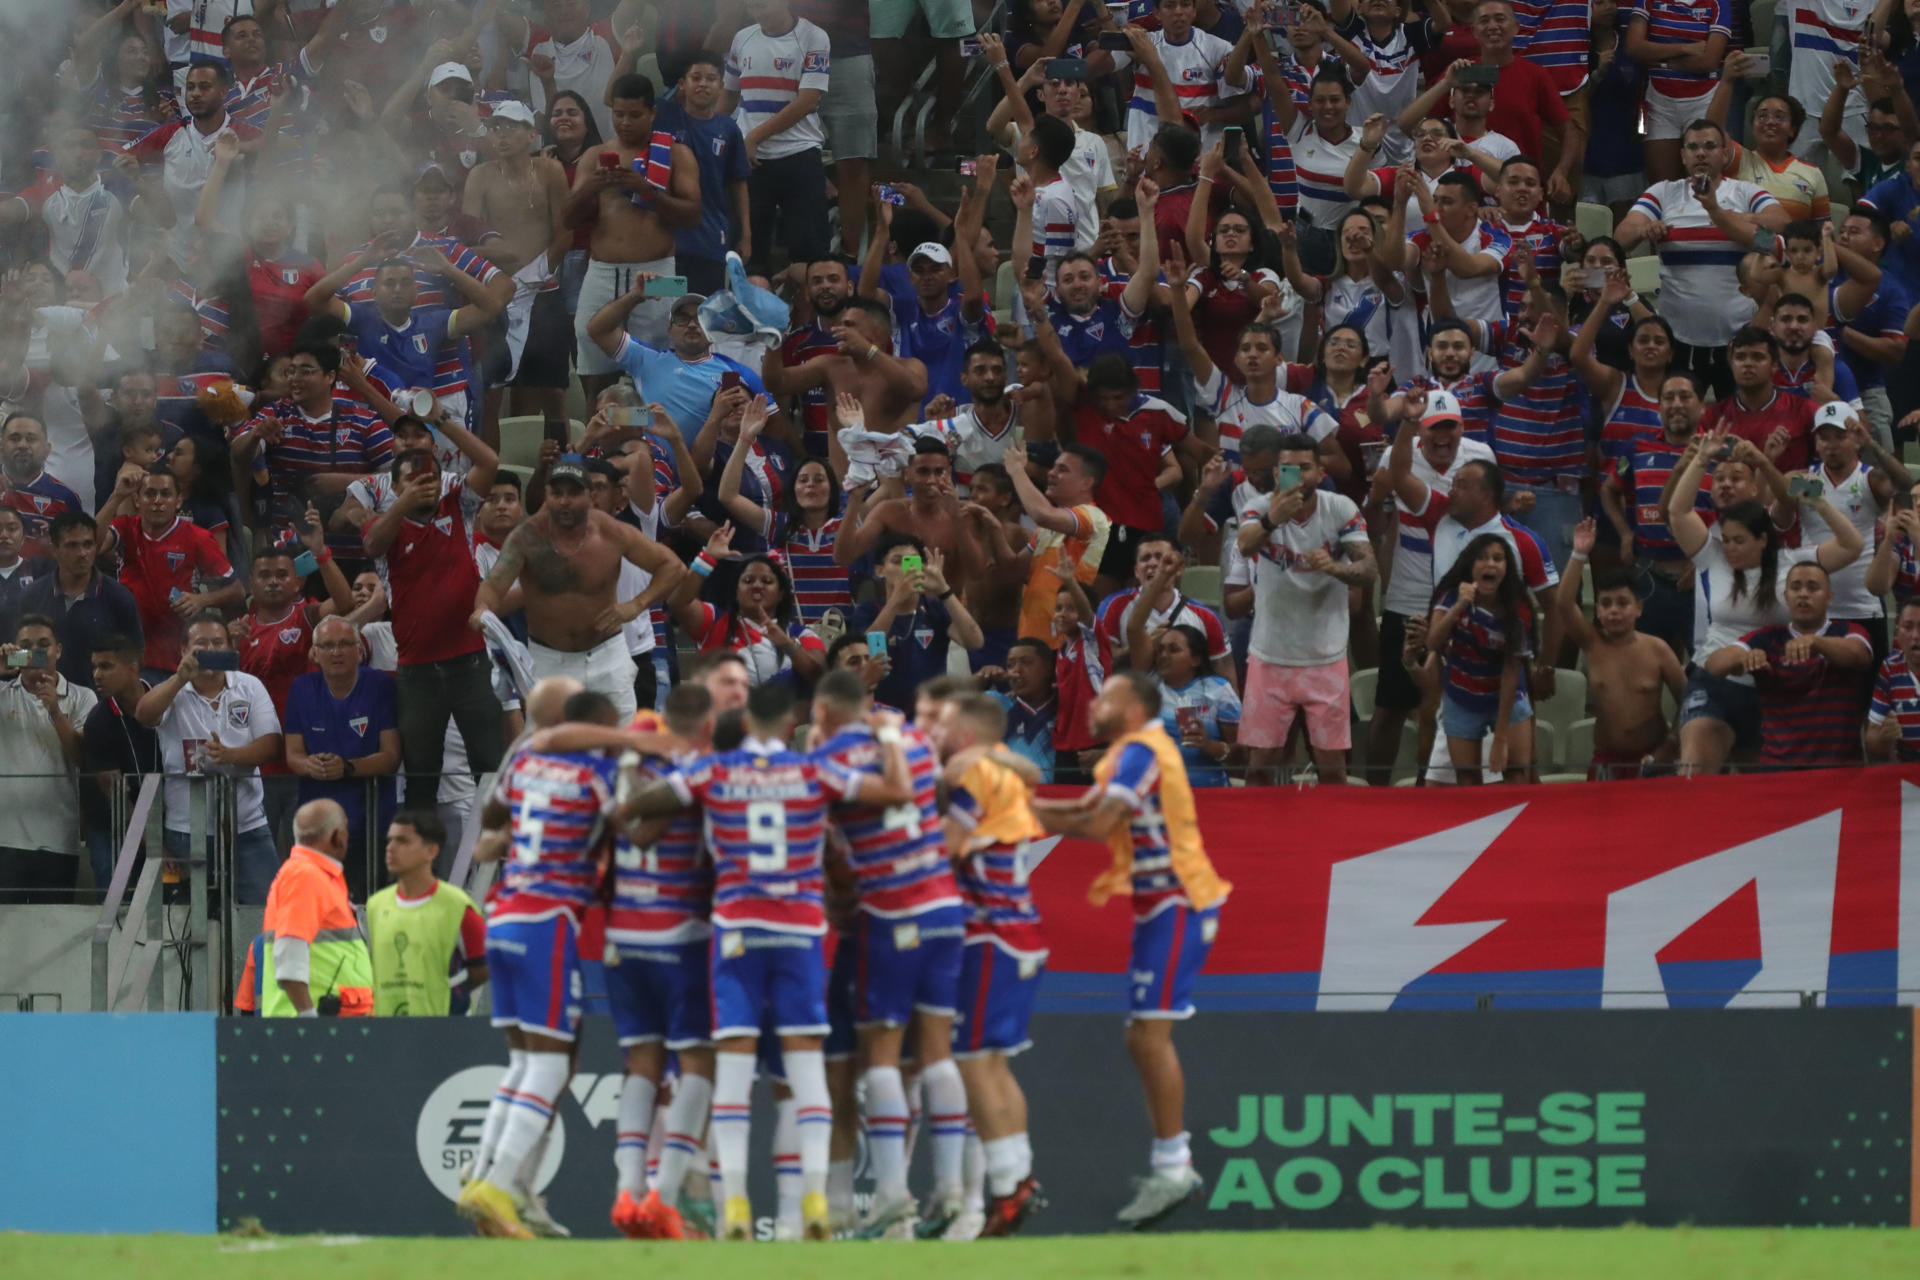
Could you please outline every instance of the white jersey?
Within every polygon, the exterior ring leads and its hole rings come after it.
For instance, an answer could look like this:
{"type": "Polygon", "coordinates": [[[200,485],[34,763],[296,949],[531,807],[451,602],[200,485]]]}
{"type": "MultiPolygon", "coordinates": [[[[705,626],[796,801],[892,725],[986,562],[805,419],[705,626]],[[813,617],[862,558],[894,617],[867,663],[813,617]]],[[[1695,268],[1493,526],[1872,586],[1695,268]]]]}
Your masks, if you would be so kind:
{"type": "Polygon", "coordinates": [[[122,202],[96,177],[90,186],[79,191],[55,178],[52,190],[36,187],[20,197],[37,216],[48,232],[48,260],[62,277],[74,270],[87,272],[99,282],[102,294],[109,297],[127,290],[129,277],[126,241],[127,212],[122,202]]]}
{"type": "MultiPolygon", "coordinates": [[[[1822,483],[1825,499],[1860,532],[1864,545],[1861,554],[1849,565],[1829,575],[1832,595],[1828,617],[1852,621],[1883,617],[1882,599],[1868,591],[1864,582],[1877,548],[1876,524],[1881,514],[1878,500],[1872,492],[1869,479],[1872,468],[1859,462],[1848,476],[1836,482],[1828,474],[1824,465],[1816,463],[1805,472],[1822,483]]],[[[1813,549],[1833,536],[1829,525],[1812,506],[1801,507],[1802,545],[1813,549]]]]}
{"type": "MultiPolygon", "coordinates": [[[[1842,58],[1859,70],[1859,45],[1864,25],[1872,13],[1872,6],[1857,0],[1794,0],[1785,10],[1791,49],[1788,86],[1790,96],[1804,105],[1816,117],[1830,96],[1835,83],[1833,65],[1842,58]]],[[[1845,116],[1858,118],[1847,122],[1857,144],[1864,145],[1864,118],[1868,107],[1863,90],[1856,85],[1846,100],[1845,116]]],[[[1803,129],[1796,143],[1818,144],[1818,131],[1803,129]]]]}
{"type": "Polygon", "coordinates": [[[1336,275],[1323,278],[1323,332],[1339,325],[1350,325],[1363,330],[1370,355],[1389,354],[1391,341],[1392,323],[1389,305],[1383,291],[1370,275],[1357,281],[1343,271],[1336,275]]]}
{"type": "MultiPolygon", "coordinates": [[[[734,119],[744,136],[794,102],[802,90],[817,89],[824,94],[829,84],[829,39],[823,30],[804,19],[797,19],[794,28],[782,36],[768,36],[759,25],[748,26],[736,35],[729,50],[723,80],[725,89],[740,96],[734,119]]],[[[759,144],[758,155],[762,161],[785,157],[825,146],[825,133],[817,110],[793,125],[759,144]]]]}
{"type": "MultiPolygon", "coordinates": [[[[1425,616],[1429,609],[1432,587],[1432,536],[1427,530],[1414,526],[1405,519],[1406,507],[1396,496],[1395,509],[1401,513],[1393,553],[1393,567],[1383,604],[1384,610],[1408,616],[1425,616]]],[[[1482,443],[1462,436],[1453,462],[1444,474],[1437,472],[1419,447],[1414,448],[1412,473],[1426,484],[1433,496],[1429,501],[1444,500],[1460,467],[1470,460],[1494,461],[1492,450],[1482,443]]]]}
{"type": "Polygon", "coordinates": [[[1344,184],[1347,168],[1358,147],[1360,131],[1350,128],[1345,139],[1337,143],[1320,136],[1306,113],[1301,111],[1289,136],[1294,162],[1298,194],[1298,213],[1306,218],[1312,226],[1331,232],[1336,231],[1341,217],[1358,206],[1358,201],[1347,195],[1344,184]]]}
{"type": "Polygon", "coordinates": [[[215,764],[206,753],[216,736],[225,747],[243,747],[283,731],[268,689],[254,676],[238,671],[227,671],[217,694],[210,701],[189,684],[178,693],[157,725],[165,784],[165,826],[168,831],[186,833],[190,822],[190,775],[224,774],[233,780],[236,806],[235,830],[244,833],[266,825],[261,777],[258,766],[244,768],[215,764]]]}
{"type": "MultiPolygon", "coordinates": [[[[1755,314],[1756,304],[1738,291],[1737,266],[1745,251],[1716,228],[1686,179],[1655,183],[1634,203],[1633,210],[1664,224],[1668,231],[1658,247],[1661,260],[1659,308],[1678,341],[1697,347],[1723,347],[1755,314]]],[[[1758,213],[1779,207],[1771,194],[1755,184],[1723,178],[1714,191],[1719,207],[1735,212],[1758,213]]]]}
{"type": "Polygon", "coordinates": [[[960,406],[952,416],[913,424],[906,429],[913,436],[935,438],[947,446],[951,457],[954,484],[959,496],[969,496],[972,474],[983,465],[1001,462],[1013,429],[1019,423],[1019,402],[1013,394],[1022,384],[1008,385],[1003,394],[1011,412],[1006,423],[997,434],[985,427],[972,404],[960,406]]]}
{"type": "MultiPolygon", "coordinates": [[[[1154,31],[1149,37],[1165,67],[1181,108],[1186,111],[1213,106],[1234,94],[1225,86],[1222,75],[1225,60],[1232,50],[1233,44],[1195,28],[1184,44],[1170,43],[1163,31],[1154,31]]],[[[1153,140],[1162,122],[1158,118],[1151,77],[1144,68],[1133,68],[1133,93],[1127,115],[1127,147],[1130,152],[1140,151],[1153,140]]],[[[1203,152],[1224,136],[1224,125],[1210,124],[1202,128],[1203,152]]],[[[1114,54],[1116,71],[1134,65],[1130,53],[1114,54]]]]}
{"type": "MultiPolygon", "coordinates": [[[[1347,585],[1330,574],[1304,567],[1298,562],[1315,550],[1326,550],[1335,561],[1351,559],[1356,548],[1368,548],[1367,528],[1356,504],[1344,495],[1323,490],[1315,493],[1315,511],[1299,520],[1285,522],[1271,532],[1254,557],[1255,603],[1248,653],[1266,663],[1287,666],[1322,666],[1339,660],[1346,654],[1350,624],[1347,585]]],[[[1240,513],[1242,522],[1258,519],[1266,513],[1266,503],[1256,503],[1240,513]]]]}
{"type": "MultiPolygon", "coordinates": [[[[1463,277],[1447,269],[1445,283],[1453,315],[1459,318],[1488,322],[1506,320],[1504,289],[1506,273],[1504,266],[1514,247],[1514,242],[1505,229],[1485,222],[1477,222],[1472,233],[1462,244],[1468,255],[1487,258],[1503,266],[1489,275],[1463,277]]],[[[1478,372],[1495,365],[1475,363],[1471,371],[1478,372]]],[[[1425,289],[1425,265],[1420,268],[1425,289]]]]}
{"type": "Polygon", "coordinates": [[[1252,399],[1247,387],[1229,382],[1223,370],[1216,367],[1198,387],[1200,401],[1217,421],[1220,449],[1231,463],[1238,464],[1240,439],[1248,427],[1263,425],[1275,427],[1283,433],[1306,433],[1317,443],[1336,433],[1339,428],[1338,420],[1310,400],[1276,386],[1272,398],[1263,402],[1252,399]]]}
{"type": "MultiPolygon", "coordinates": [[[[1695,572],[1695,598],[1693,663],[1703,666],[1710,655],[1719,649],[1731,646],[1747,633],[1767,626],[1787,624],[1789,618],[1782,589],[1791,566],[1815,561],[1816,553],[1808,548],[1778,550],[1774,598],[1772,605],[1762,606],[1757,597],[1758,569],[1744,571],[1738,598],[1734,595],[1734,572],[1725,558],[1722,530],[1717,522],[1709,531],[1708,540],[1691,559],[1695,572]]],[[[1752,677],[1743,672],[1728,677],[1739,683],[1753,684],[1752,677]]]]}
{"type": "MultiPolygon", "coordinates": [[[[549,57],[553,64],[553,81],[556,92],[575,91],[585,99],[603,137],[613,137],[611,108],[605,100],[606,92],[618,66],[619,54],[618,43],[607,23],[590,24],[573,42],[563,42],[554,34],[531,26],[528,31],[529,53],[549,57]]],[[[548,109],[545,85],[539,78],[529,76],[529,87],[534,112],[544,115],[548,109]]]]}
{"type": "Polygon", "coordinates": [[[1398,116],[1418,96],[1419,60],[1405,31],[1405,23],[1396,21],[1385,43],[1376,45],[1363,22],[1350,39],[1368,59],[1368,73],[1352,93],[1349,121],[1357,129],[1373,114],[1383,114],[1390,122],[1380,153],[1382,164],[1404,164],[1412,155],[1412,141],[1399,129],[1398,116]]]}

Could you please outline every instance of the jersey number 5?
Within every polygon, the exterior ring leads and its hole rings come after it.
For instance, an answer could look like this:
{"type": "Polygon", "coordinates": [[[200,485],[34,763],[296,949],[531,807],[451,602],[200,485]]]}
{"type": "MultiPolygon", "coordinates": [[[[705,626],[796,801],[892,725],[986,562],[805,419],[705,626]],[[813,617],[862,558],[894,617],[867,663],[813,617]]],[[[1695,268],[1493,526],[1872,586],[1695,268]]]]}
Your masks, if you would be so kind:
{"type": "Polygon", "coordinates": [[[748,839],[752,847],[748,859],[748,870],[752,873],[779,873],[787,870],[788,858],[786,808],[780,801],[750,801],[745,808],[748,839]]]}

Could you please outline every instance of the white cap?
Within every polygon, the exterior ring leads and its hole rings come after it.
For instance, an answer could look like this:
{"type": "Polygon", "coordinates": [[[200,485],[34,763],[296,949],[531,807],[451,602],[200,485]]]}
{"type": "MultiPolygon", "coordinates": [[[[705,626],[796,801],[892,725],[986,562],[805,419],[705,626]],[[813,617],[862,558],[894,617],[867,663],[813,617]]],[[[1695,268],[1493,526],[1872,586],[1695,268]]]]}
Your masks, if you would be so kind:
{"type": "Polygon", "coordinates": [[[436,66],[431,73],[428,82],[429,87],[436,87],[448,80],[457,79],[473,83],[473,74],[464,64],[449,61],[436,66]]]}
{"type": "Polygon", "coordinates": [[[953,266],[953,261],[950,251],[944,246],[936,242],[923,242],[914,247],[909,256],[909,261],[917,257],[926,257],[942,265],[953,266]]]}
{"type": "Polygon", "coordinates": [[[489,121],[510,121],[531,128],[536,127],[536,118],[533,111],[528,105],[517,100],[508,100],[492,105],[489,121]]]}
{"type": "Polygon", "coordinates": [[[1820,406],[1813,417],[1813,430],[1829,427],[1845,431],[1851,418],[1859,412],[1852,403],[1842,400],[1834,400],[1820,406]]]}
{"type": "Polygon", "coordinates": [[[1458,399],[1453,393],[1442,390],[1433,390],[1428,393],[1424,413],[1421,419],[1422,425],[1430,425],[1444,421],[1464,422],[1463,415],[1458,399]]]}

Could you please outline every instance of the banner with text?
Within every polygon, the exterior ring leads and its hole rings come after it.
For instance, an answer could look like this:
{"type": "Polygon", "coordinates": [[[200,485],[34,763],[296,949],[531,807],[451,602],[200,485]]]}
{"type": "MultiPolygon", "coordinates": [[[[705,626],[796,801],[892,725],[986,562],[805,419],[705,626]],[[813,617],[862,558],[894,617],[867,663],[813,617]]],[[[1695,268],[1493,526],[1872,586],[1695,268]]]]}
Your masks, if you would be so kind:
{"type": "MultiPolygon", "coordinates": [[[[1812,992],[1831,1005],[1917,1003],[1920,983],[1920,767],[1891,767],[1590,785],[1454,788],[1232,788],[1199,792],[1199,817],[1209,856],[1234,888],[1198,992],[1202,1010],[1607,1007],[1707,1008],[1797,1004],[1812,992]]],[[[1125,1008],[1130,918],[1124,900],[1094,911],[1084,890],[1109,856],[1103,845],[1066,839],[1053,846],[1031,880],[1052,950],[1041,1006],[1054,1012],[1125,1008]]]]}

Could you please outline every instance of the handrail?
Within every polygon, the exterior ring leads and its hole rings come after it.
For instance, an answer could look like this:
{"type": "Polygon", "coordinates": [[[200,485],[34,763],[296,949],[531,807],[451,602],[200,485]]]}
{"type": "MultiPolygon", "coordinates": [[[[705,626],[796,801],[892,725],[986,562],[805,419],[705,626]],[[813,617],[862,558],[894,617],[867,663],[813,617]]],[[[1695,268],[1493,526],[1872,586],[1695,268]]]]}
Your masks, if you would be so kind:
{"type": "Polygon", "coordinates": [[[93,927],[93,941],[97,946],[111,937],[134,861],[145,838],[148,815],[159,793],[162,775],[150,773],[143,776],[140,789],[133,809],[128,818],[121,849],[117,857],[112,881],[103,901],[100,915],[93,927]]]}

